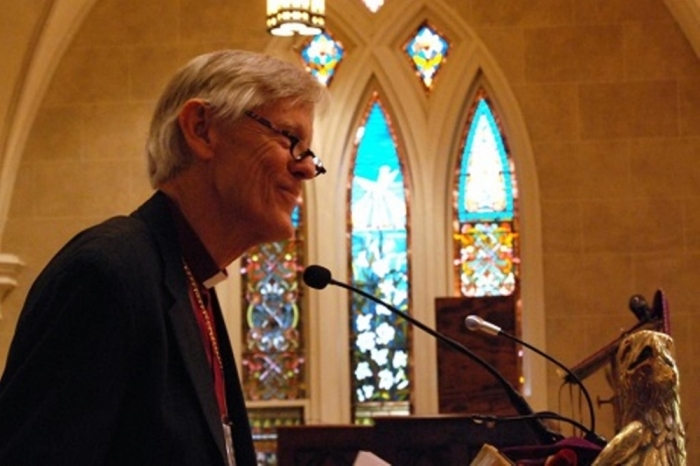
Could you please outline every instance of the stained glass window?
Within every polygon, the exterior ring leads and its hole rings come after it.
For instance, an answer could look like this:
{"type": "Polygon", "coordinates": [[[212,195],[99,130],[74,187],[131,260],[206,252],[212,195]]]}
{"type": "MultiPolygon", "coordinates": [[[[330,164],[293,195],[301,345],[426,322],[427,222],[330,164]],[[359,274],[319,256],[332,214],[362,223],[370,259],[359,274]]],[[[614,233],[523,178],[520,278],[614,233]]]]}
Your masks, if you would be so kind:
{"type": "Polygon", "coordinates": [[[308,72],[324,85],[328,87],[344,55],[344,49],[341,43],[333,38],[329,32],[324,32],[309,39],[300,52],[303,61],[308,72]]]}
{"type": "Polygon", "coordinates": [[[517,187],[514,172],[499,125],[484,91],[479,91],[470,116],[456,177],[455,207],[455,269],[459,295],[471,297],[510,295],[516,291],[518,268],[516,214],[517,187]]]}
{"type": "Polygon", "coordinates": [[[300,267],[296,240],[287,240],[282,242],[263,244],[245,254],[243,269],[247,307],[246,312],[245,333],[246,347],[243,358],[244,374],[244,383],[247,395],[249,400],[296,399],[303,397],[305,393],[304,373],[305,359],[302,343],[302,329],[299,323],[299,273],[300,267]]]}
{"type": "Polygon", "coordinates": [[[272,466],[278,464],[277,455],[277,428],[282,427],[295,426],[303,424],[304,415],[302,407],[252,408],[248,407],[248,414],[254,441],[258,466],[272,466]]]}
{"type": "MultiPolygon", "coordinates": [[[[242,377],[245,396],[248,401],[299,400],[306,397],[306,355],[301,314],[300,280],[303,267],[301,225],[302,210],[298,206],[291,215],[296,232],[295,238],[289,240],[259,245],[247,251],[241,261],[244,319],[243,325],[244,347],[242,358],[242,377]]],[[[275,464],[275,430],[278,425],[304,424],[304,413],[301,407],[284,410],[272,407],[251,409],[250,416],[256,448],[260,457],[258,464],[275,464]]]]}
{"type": "MultiPolygon", "coordinates": [[[[357,132],[350,190],[351,231],[351,281],[353,285],[405,312],[409,310],[409,274],[406,188],[403,165],[397,149],[397,142],[392,132],[390,120],[376,93],[370,100],[367,112],[357,132]]],[[[356,294],[351,294],[351,366],[353,385],[353,412],[356,423],[367,423],[378,413],[410,413],[410,334],[408,324],[384,307],[356,294]]]]}
{"type": "Polygon", "coordinates": [[[409,40],[405,46],[404,51],[410,59],[414,67],[416,73],[427,90],[431,90],[434,84],[435,77],[445,62],[450,45],[448,40],[427,23],[423,23],[409,40]]]}

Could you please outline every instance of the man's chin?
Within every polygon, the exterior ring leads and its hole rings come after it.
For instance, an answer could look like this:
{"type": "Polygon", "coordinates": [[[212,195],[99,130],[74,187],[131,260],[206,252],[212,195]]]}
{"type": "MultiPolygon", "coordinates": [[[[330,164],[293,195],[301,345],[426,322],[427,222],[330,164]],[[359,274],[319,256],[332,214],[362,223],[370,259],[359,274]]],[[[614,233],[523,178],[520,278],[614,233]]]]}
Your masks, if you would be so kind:
{"type": "Polygon", "coordinates": [[[277,242],[287,240],[292,238],[295,234],[295,229],[290,221],[285,224],[279,224],[272,226],[265,230],[261,234],[262,238],[261,243],[266,243],[277,242]]]}

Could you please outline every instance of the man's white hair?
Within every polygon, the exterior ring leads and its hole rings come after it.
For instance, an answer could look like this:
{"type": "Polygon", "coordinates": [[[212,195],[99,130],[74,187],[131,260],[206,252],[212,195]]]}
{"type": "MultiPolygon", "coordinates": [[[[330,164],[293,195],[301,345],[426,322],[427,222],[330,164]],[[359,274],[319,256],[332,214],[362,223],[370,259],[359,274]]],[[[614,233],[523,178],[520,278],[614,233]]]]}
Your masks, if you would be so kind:
{"type": "Polygon", "coordinates": [[[221,50],[196,57],[178,71],[167,85],[158,102],[152,119],[147,145],[148,172],[151,185],[155,188],[191,165],[192,157],[185,143],[178,121],[178,114],[189,99],[200,98],[210,103],[217,117],[231,123],[241,117],[246,110],[274,103],[282,99],[290,99],[292,105],[309,103],[315,105],[326,102],[326,88],[299,66],[263,54],[238,50],[221,50]]]}

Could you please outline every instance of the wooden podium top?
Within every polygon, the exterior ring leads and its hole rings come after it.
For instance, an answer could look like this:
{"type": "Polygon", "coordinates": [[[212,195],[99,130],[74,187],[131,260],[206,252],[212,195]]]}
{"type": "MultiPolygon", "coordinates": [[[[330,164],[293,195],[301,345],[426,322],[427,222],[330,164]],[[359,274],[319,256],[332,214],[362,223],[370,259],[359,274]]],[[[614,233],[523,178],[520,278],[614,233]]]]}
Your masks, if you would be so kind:
{"type": "Polygon", "coordinates": [[[278,429],[278,466],[351,466],[360,450],[369,451],[393,465],[433,465],[437,466],[468,465],[477,454],[483,444],[488,443],[500,449],[511,446],[534,445],[539,443],[528,422],[520,420],[512,421],[484,422],[465,415],[442,415],[429,417],[377,417],[373,427],[365,426],[338,425],[282,427],[278,429]]]}

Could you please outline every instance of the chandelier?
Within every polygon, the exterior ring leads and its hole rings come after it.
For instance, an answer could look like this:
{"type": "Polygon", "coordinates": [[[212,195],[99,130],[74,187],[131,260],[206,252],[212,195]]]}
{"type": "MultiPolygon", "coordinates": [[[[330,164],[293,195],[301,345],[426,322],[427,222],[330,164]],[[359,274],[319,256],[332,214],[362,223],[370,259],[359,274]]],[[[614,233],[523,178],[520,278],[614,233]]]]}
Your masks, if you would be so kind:
{"type": "Polygon", "coordinates": [[[315,35],[323,32],[325,24],[325,0],[267,0],[267,31],[273,35],[280,36],[291,36],[296,34],[303,35],[315,35]]]}

